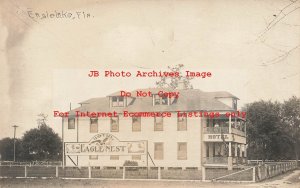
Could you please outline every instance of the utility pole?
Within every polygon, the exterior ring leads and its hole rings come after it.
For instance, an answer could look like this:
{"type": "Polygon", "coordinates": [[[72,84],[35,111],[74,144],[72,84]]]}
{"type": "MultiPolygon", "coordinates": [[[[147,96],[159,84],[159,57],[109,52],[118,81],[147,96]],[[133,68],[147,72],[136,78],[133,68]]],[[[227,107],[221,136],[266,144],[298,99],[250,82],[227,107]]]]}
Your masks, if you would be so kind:
{"type": "Polygon", "coordinates": [[[14,127],[14,163],[15,161],[15,140],[16,132],[16,128],[19,126],[15,125],[11,127],[14,127]]]}

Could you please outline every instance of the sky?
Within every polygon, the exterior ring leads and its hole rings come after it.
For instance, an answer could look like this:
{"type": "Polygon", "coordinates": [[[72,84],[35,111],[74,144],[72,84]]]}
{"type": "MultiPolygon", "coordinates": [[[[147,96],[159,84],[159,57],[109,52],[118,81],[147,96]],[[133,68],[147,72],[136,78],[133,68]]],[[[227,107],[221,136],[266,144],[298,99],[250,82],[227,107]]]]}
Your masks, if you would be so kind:
{"type": "Polygon", "coordinates": [[[154,87],[157,79],[117,78],[89,78],[87,75],[90,70],[122,70],[126,71],[147,70],[159,70],[179,64],[184,64],[186,70],[197,71],[211,71],[214,77],[207,79],[195,79],[191,81],[195,88],[205,91],[228,91],[240,98],[239,108],[245,104],[260,100],[284,101],[294,95],[300,97],[300,55],[299,51],[300,37],[300,1],[280,0],[203,0],[199,1],[189,0],[185,1],[167,0],[156,1],[120,0],[111,1],[93,0],[76,1],[58,0],[47,1],[27,0],[2,0],[0,4],[0,99],[2,103],[0,125],[1,129],[0,138],[13,136],[13,125],[18,125],[17,137],[21,138],[25,131],[37,127],[37,114],[44,113],[48,115],[48,123],[57,133],[61,134],[61,125],[53,116],[53,110],[68,111],[70,102],[76,108],[79,102],[95,97],[102,97],[119,90],[133,90],[141,88],[154,87]],[[39,19],[35,15],[56,12],[72,13],[74,19],[51,18],[39,19]],[[90,14],[91,18],[77,19],[76,12],[90,14]]]}

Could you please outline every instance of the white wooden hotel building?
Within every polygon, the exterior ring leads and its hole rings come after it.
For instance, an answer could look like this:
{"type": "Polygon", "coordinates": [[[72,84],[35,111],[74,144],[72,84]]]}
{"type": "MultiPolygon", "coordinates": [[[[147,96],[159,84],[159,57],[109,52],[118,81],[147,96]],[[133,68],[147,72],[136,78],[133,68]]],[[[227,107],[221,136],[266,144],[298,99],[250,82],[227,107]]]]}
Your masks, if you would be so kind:
{"type": "Polygon", "coordinates": [[[135,161],[141,166],[182,167],[182,168],[191,167],[201,168],[203,166],[227,166],[229,170],[236,165],[242,164],[245,160],[246,156],[246,136],[245,138],[246,127],[244,122],[245,114],[237,113],[237,102],[238,98],[227,92],[204,92],[197,89],[171,90],[159,88],[149,88],[132,91],[131,96],[123,97],[119,91],[105,97],[94,98],[81,102],[81,107],[71,110],[68,117],[62,117],[62,124],[63,128],[62,133],[64,148],[63,164],[66,166],[122,166],[126,160],[135,161]],[[172,117],[124,117],[124,111],[129,112],[168,112],[172,117]],[[157,94],[161,91],[166,92],[179,92],[179,98],[174,98],[162,97],[157,94]],[[86,113],[94,112],[98,117],[87,117],[75,116],[81,112],[86,113]],[[151,91],[151,96],[141,97],[137,97],[137,91],[147,92],[151,91]],[[187,113],[187,117],[184,116],[178,117],[178,112],[187,113]],[[104,113],[108,117],[101,117],[104,113]],[[212,115],[207,117],[206,114],[212,115]]]}

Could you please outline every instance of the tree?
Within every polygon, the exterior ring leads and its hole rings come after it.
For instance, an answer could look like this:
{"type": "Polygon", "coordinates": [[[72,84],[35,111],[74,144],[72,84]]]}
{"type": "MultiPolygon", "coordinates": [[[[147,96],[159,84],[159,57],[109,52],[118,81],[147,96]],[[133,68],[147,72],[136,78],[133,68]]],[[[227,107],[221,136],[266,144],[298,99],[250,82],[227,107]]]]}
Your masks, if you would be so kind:
{"type": "Polygon", "coordinates": [[[280,130],[280,111],[281,105],[277,102],[274,103],[270,101],[264,102],[266,101],[255,102],[250,104],[246,106],[247,112],[247,127],[248,155],[250,159],[280,159],[280,152],[281,140],[282,134],[280,130]]]}
{"type": "MultiPolygon", "coordinates": [[[[6,137],[8,138],[2,138],[4,139],[0,140],[0,148],[1,160],[8,161],[13,161],[14,157],[14,139],[12,138],[6,137]]],[[[21,151],[21,140],[16,138],[16,160],[18,160],[22,157],[20,157],[21,151]]]]}
{"type": "Polygon", "coordinates": [[[183,84],[183,88],[186,89],[192,89],[193,87],[190,82],[191,79],[193,79],[193,77],[188,77],[182,76],[182,69],[184,66],[183,64],[179,64],[174,67],[172,67],[168,66],[168,69],[176,75],[176,73],[180,74],[178,76],[170,77],[161,77],[161,80],[156,82],[156,86],[161,88],[165,88],[178,89],[178,86],[179,88],[180,84],[183,84]]]}
{"type": "Polygon", "coordinates": [[[62,152],[62,143],[61,139],[56,132],[55,134],[53,130],[54,129],[52,129],[46,125],[42,125],[38,128],[35,128],[30,130],[25,133],[22,139],[23,155],[24,160],[59,160],[62,152]]]}
{"type": "Polygon", "coordinates": [[[262,101],[251,103],[246,106],[247,116],[247,130],[248,152],[248,157],[251,159],[266,159],[270,160],[285,159],[294,159],[298,160],[299,156],[300,148],[300,99],[294,96],[286,101],[282,103],[267,101],[262,101]]]}
{"type": "Polygon", "coordinates": [[[293,96],[293,97],[288,100],[289,101],[284,101],[282,108],[282,117],[283,127],[287,137],[292,144],[293,150],[294,150],[295,158],[298,162],[299,157],[300,145],[300,98],[293,96]]]}
{"type": "MultiPolygon", "coordinates": [[[[62,148],[62,142],[60,137],[49,127],[48,127],[46,123],[47,119],[47,115],[41,113],[38,116],[37,123],[38,121],[38,128],[31,129],[25,133],[21,140],[16,138],[16,160],[20,161],[21,160],[61,160],[62,148]]],[[[13,160],[13,156],[14,140],[13,138],[5,138],[0,141],[0,152],[2,160],[13,160]]]]}

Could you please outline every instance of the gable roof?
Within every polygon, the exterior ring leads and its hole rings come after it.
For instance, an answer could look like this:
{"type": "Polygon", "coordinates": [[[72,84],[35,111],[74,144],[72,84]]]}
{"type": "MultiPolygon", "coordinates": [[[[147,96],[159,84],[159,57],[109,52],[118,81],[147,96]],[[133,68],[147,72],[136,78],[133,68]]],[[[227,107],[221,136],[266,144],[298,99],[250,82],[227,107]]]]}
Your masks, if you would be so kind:
{"type": "Polygon", "coordinates": [[[206,92],[209,94],[215,97],[216,98],[232,98],[239,99],[239,98],[230,93],[226,91],[219,91],[215,92],[206,92]]]}
{"type": "Polygon", "coordinates": [[[149,88],[147,89],[138,89],[131,92],[131,96],[134,100],[126,107],[110,107],[110,103],[109,101],[111,96],[120,96],[120,91],[111,94],[106,97],[94,98],[81,102],[82,106],[77,108],[70,111],[70,115],[75,114],[75,111],[79,111],[86,112],[86,111],[93,112],[111,112],[115,111],[121,114],[123,111],[136,112],[163,112],[167,111],[171,112],[182,111],[230,111],[235,110],[229,106],[218,100],[218,98],[232,98],[239,99],[228,92],[220,91],[222,92],[204,92],[198,89],[190,89],[176,90],[161,88],[149,88]],[[152,94],[156,94],[160,91],[169,92],[179,92],[179,97],[176,99],[172,98],[171,105],[153,105],[153,101],[152,97],[136,97],[136,91],[142,91],[146,92],[150,91],[152,94]]]}

